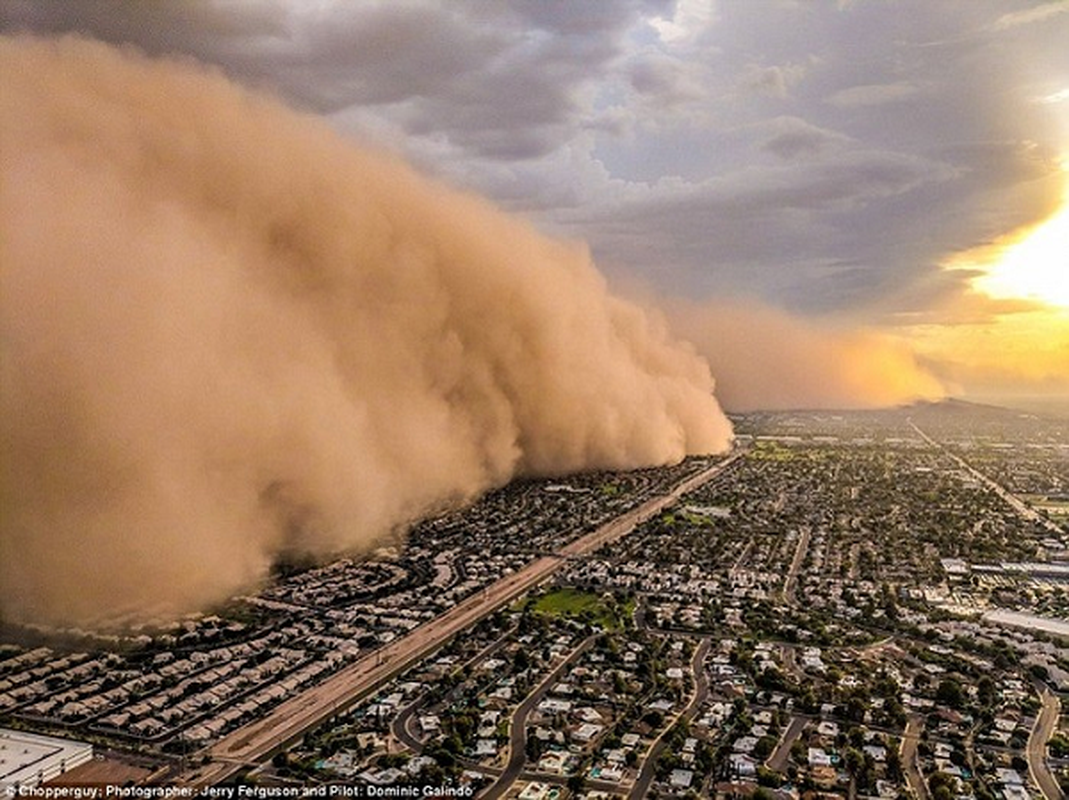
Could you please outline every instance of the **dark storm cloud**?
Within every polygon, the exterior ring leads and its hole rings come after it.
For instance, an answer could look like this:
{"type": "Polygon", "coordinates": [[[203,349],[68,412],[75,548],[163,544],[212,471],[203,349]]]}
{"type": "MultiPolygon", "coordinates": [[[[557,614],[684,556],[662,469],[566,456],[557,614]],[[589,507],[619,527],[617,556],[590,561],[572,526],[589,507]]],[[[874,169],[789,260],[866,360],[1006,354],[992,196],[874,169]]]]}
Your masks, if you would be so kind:
{"type": "MultiPolygon", "coordinates": [[[[1020,39],[984,34],[1010,3],[896,5],[857,3],[842,11],[810,3],[774,11],[766,4],[724,3],[707,43],[721,53],[708,61],[715,80],[735,63],[741,82],[760,90],[753,98],[721,92],[709,110],[713,122],[681,139],[697,164],[688,170],[681,159],[659,161],[680,180],[660,191],[639,192],[652,206],[649,216],[627,214],[626,231],[594,227],[595,248],[616,263],[639,263],[658,254],[660,280],[712,292],[720,281],[802,308],[835,306],[842,310],[936,271],[949,252],[1040,218],[1059,194],[1056,184],[1035,180],[1053,174],[1052,159],[1029,154],[1063,142],[1053,111],[1032,99],[1058,87],[1033,80],[1033,64],[1066,76],[1064,48],[1055,48],[1052,33],[1018,30],[1020,39]],[[769,171],[753,154],[769,154],[790,162],[785,170],[769,171]],[[885,154],[865,169],[858,162],[857,150],[885,154]],[[712,169],[720,182],[687,176],[712,169]],[[751,131],[758,142],[740,143],[738,130],[751,131]],[[641,247],[642,256],[627,258],[632,245],[641,247]],[[783,272],[797,275],[798,283],[782,281],[783,272]],[[762,183],[769,175],[778,175],[776,187],[762,183]],[[830,171],[819,164],[830,159],[838,165],[830,171]]],[[[605,205],[605,218],[612,218],[617,205],[605,205]]]]}
{"type": "Polygon", "coordinates": [[[58,2],[7,2],[4,7],[5,29],[87,33],[109,42],[132,42],[154,54],[188,53],[248,82],[269,85],[299,106],[328,113],[354,106],[405,104],[399,113],[412,133],[442,136],[471,156],[503,160],[544,155],[570,135],[581,113],[577,92],[619,53],[619,34],[636,19],[637,5],[556,3],[474,4],[393,3],[306,5],[290,3],[242,4],[191,2],[160,4],[91,1],[77,4],[58,2]]]}
{"type": "Polygon", "coordinates": [[[810,124],[796,117],[779,117],[759,126],[767,136],[759,145],[761,149],[775,154],[784,159],[791,160],[802,157],[812,157],[824,151],[833,145],[843,143],[846,138],[839,134],[810,124]]]}
{"type": "Polygon", "coordinates": [[[650,54],[629,64],[627,74],[630,85],[637,93],[651,99],[659,105],[672,105],[680,101],[694,101],[701,96],[700,87],[695,84],[685,65],[674,59],[655,54],[650,54]]]}
{"type": "Polygon", "coordinates": [[[677,268],[675,277],[692,290],[705,293],[753,291],[789,306],[804,309],[827,305],[829,296],[857,300],[881,287],[881,281],[892,278],[893,265],[850,263],[845,256],[858,251],[867,232],[851,227],[858,214],[880,214],[880,205],[890,198],[910,193],[925,184],[952,180],[957,173],[944,163],[886,152],[850,151],[796,165],[755,167],[681,190],[671,182],[605,208],[602,216],[590,217],[578,208],[579,226],[590,231],[597,250],[607,263],[618,263],[637,250],[653,270],[658,263],[695,264],[695,268],[682,276],[677,268]],[[795,258],[784,260],[783,253],[794,253],[795,258]]]}
{"type": "Polygon", "coordinates": [[[534,36],[502,53],[483,72],[466,80],[457,82],[445,93],[416,102],[413,112],[413,129],[417,134],[446,133],[455,145],[482,156],[502,160],[531,158],[547,154],[558,147],[562,138],[566,138],[580,111],[578,91],[592,69],[615,54],[614,48],[597,38],[561,38],[549,36],[534,36]]]}
{"type": "Polygon", "coordinates": [[[552,230],[586,240],[614,277],[645,277],[667,294],[745,294],[804,312],[922,314],[948,291],[967,292],[969,275],[943,276],[942,263],[953,254],[1042,219],[1062,197],[1056,166],[1069,136],[1069,101],[1057,102],[1069,85],[1069,17],[1064,4],[1007,0],[817,3],[683,0],[658,2],[569,2],[565,0],[349,2],[24,2],[0,0],[5,28],[83,32],[113,42],[131,42],[153,53],[186,53],[328,117],[343,132],[388,146],[456,185],[485,193],[552,230]]]}
{"type": "MultiPolygon", "coordinates": [[[[512,0],[498,4],[502,16],[514,16],[521,22],[555,34],[577,37],[597,37],[620,34],[630,25],[641,7],[667,6],[671,3],[649,3],[643,4],[632,2],[598,3],[577,3],[572,0],[512,0]]],[[[488,9],[486,3],[478,1],[466,4],[469,12],[476,16],[494,13],[493,9],[488,9]]]]}
{"type": "Polygon", "coordinates": [[[27,28],[35,31],[88,33],[110,43],[135,43],[152,54],[188,53],[204,61],[219,64],[231,74],[250,82],[268,84],[298,105],[325,113],[354,104],[389,104],[413,97],[438,93],[463,76],[476,74],[506,46],[504,40],[492,32],[470,24],[445,8],[409,4],[304,6],[274,2],[245,4],[190,2],[147,4],[131,0],[91,1],[83,3],[15,2],[5,7],[7,29],[27,28]]]}

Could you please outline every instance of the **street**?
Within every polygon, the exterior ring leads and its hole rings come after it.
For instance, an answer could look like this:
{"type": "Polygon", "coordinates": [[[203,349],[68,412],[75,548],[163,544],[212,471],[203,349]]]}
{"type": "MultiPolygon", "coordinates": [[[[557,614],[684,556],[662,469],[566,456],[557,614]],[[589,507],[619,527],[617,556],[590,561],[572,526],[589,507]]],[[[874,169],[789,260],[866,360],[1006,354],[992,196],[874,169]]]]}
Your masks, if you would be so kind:
{"type": "Polygon", "coordinates": [[[562,548],[560,555],[544,556],[468,598],[450,610],[391,643],[376,650],[323,682],[283,702],[261,719],[233,731],[203,753],[209,762],[178,776],[182,783],[200,787],[219,783],[247,767],[254,766],[267,759],[273,752],[340,711],[458,633],[548,578],[572,557],[589,553],[630,533],[637,525],[659,513],[683,495],[717,476],[740,458],[745,451],[740,449],[665,493],[654,497],[562,548]]]}

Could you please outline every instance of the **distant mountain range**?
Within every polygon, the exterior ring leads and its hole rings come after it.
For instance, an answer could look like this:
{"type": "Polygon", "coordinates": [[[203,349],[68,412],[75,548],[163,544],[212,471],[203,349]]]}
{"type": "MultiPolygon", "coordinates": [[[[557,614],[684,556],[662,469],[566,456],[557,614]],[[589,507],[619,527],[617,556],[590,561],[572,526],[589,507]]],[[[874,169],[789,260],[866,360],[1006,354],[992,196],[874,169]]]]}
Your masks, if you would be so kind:
{"type": "Polygon", "coordinates": [[[1008,415],[1019,418],[1021,414],[1034,415],[1041,417],[1064,419],[1069,418],[1069,399],[1045,398],[1009,398],[995,402],[984,403],[953,398],[948,398],[938,401],[919,401],[901,408],[908,411],[916,417],[929,416],[944,418],[948,416],[970,417],[979,421],[995,421],[1008,415]]]}

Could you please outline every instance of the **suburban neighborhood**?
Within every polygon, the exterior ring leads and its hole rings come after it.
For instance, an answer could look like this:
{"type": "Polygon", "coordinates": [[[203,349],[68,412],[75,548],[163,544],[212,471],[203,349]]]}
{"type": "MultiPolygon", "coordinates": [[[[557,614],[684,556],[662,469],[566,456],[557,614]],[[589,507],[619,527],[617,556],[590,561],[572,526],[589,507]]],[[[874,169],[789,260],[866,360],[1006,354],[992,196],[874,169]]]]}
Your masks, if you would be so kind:
{"type": "Polygon", "coordinates": [[[519,481],[469,506],[423,522],[367,557],[349,556],[327,564],[283,563],[271,584],[208,613],[160,628],[101,626],[113,633],[6,626],[0,653],[0,719],[6,728],[91,743],[102,758],[141,766],[145,779],[181,780],[212,759],[214,745],[359,664],[380,662],[385,679],[328,710],[232,779],[269,786],[346,784],[443,787],[491,798],[731,797],[1026,798],[1059,796],[1069,782],[1069,724],[1063,728],[1060,699],[1069,688],[1069,426],[1001,411],[933,405],[894,412],[763,414],[737,417],[734,456],[691,459],[671,468],[519,481]],[[391,665],[381,660],[459,604],[474,602],[536,560],[549,558],[553,569],[492,604],[457,635],[391,665]],[[688,479],[695,485],[641,515],[631,528],[579,551],[573,543],[688,479]]]}

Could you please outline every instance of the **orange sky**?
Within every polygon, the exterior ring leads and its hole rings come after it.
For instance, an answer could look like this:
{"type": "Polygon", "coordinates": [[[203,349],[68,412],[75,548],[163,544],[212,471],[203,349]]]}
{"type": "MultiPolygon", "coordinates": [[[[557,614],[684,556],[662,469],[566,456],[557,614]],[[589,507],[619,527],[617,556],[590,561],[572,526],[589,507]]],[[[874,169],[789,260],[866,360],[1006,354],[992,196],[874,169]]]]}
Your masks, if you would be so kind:
{"type": "MultiPolygon", "coordinates": [[[[990,312],[952,324],[926,324],[909,327],[904,331],[918,355],[940,364],[952,390],[1009,397],[1050,396],[1069,397],[1069,189],[1065,190],[1061,205],[1043,221],[1006,234],[992,243],[957,254],[943,264],[947,271],[971,270],[972,302],[988,306],[990,312]]],[[[1069,173],[1063,160],[1063,172],[1069,185],[1069,173]]]]}

